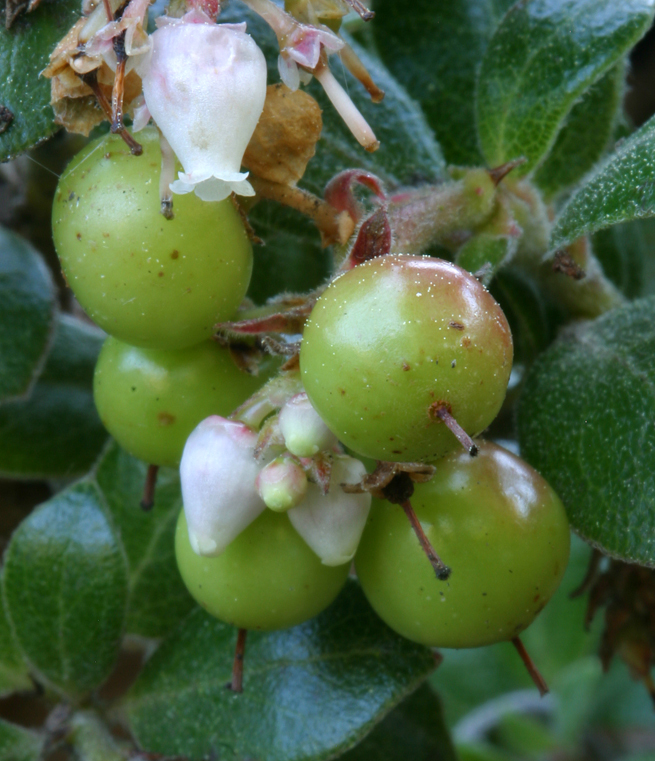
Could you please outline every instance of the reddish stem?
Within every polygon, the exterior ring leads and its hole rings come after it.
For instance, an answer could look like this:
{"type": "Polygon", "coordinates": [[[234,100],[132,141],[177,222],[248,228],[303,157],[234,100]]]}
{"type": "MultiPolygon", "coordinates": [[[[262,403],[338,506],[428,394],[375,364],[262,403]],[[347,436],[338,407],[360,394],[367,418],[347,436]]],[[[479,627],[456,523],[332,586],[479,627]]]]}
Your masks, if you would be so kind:
{"type": "Polygon", "coordinates": [[[241,693],[243,689],[243,666],[247,633],[247,629],[239,628],[237,635],[237,639],[233,664],[232,677],[229,688],[236,693],[241,693]]]}
{"type": "Polygon", "coordinates": [[[152,509],[154,505],[154,497],[159,466],[150,464],[148,468],[144,485],[143,495],[140,504],[141,508],[145,511],[148,511],[152,509]]]}
{"type": "MultiPolygon", "coordinates": [[[[95,96],[98,103],[106,117],[111,123],[113,120],[113,112],[112,107],[105,96],[97,80],[97,71],[92,71],[84,75],[79,75],[81,80],[90,88],[95,96]]],[[[138,156],[143,153],[143,148],[123,126],[118,133],[129,148],[132,155],[138,156]]]]}
{"type": "Polygon", "coordinates": [[[438,579],[444,581],[448,579],[451,573],[451,569],[445,565],[434,549],[424,531],[413,509],[409,500],[406,500],[400,504],[406,514],[422,548],[433,568],[438,579]]]}
{"type": "Polygon", "coordinates": [[[445,404],[439,404],[432,407],[433,414],[439,418],[449,429],[461,444],[468,452],[471,457],[478,455],[478,448],[473,440],[459,424],[453,416],[448,408],[445,404]]]}
{"type": "Polygon", "coordinates": [[[532,660],[519,637],[517,636],[510,640],[516,649],[532,679],[539,691],[542,697],[548,693],[549,691],[548,685],[532,660]]]}

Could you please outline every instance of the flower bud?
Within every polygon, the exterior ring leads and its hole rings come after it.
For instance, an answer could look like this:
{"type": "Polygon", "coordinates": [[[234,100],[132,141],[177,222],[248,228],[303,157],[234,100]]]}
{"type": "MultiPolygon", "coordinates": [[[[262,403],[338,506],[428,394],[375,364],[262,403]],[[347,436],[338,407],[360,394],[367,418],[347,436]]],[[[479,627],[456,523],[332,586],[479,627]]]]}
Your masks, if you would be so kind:
{"type": "Polygon", "coordinates": [[[152,36],[153,50],[149,64],[142,70],[143,88],[147,108],[185,169],[170,186],[174,193],[194,192],[204,201],[220,201],[234,192],[241,195],[255,195],[245,173],[240,172],[242,158],[263,109],[266,93],[267,70],[264,55],[251,37],[245,33],[245,25],[215,24],[203,11],[193,10],[180,19],[168,19],[152,36]]]}
{"type": "Polygon", "coordinates": [[[371,495],[367,493],[348,494],[341,489],[341,483],[353,484],[358,483],[366,473],[365,467],[359,460],[345,456],[334,457],[332,470],[330,490],[327,495],[323,495],[319,487],[313,484],[309,485],[305,498],[299,506],[289,510],[288,515],[293,526],[326,566],[336,566],[349,562],[355,555],[368,515],[371,503],[371,495]]]}
{"type": "Polygon", "coordinates": [[[293,458],[281,456],[277,458],[264,467],[259,473],[256,480],[257,491],[267,507],[276,512],[284,512],[300,504],[305,496],[308,485],[306,474],[300,465],[293,458]]]}
{"type": "Polygon", "coordinates": [[[255,488],[255,480],[260,467],[253,457],[258,434],[243,424],[217,416],[211,416],[200,423],[188,438],[183,452],[180,468],[183,503],[188,526],[190,544],[197,555],[216,556],[266,508],[255,488]]]}
{"type": "Polygon", "coordinates": [[[300,393],[290,398],[282,408],[279,415],[279,424],[287,449],[293,454],[299,457],[310,457],[321,451],[330,450],[338,443],[337,437],[329,429],[311,404],[306,393],[300,393]]]}

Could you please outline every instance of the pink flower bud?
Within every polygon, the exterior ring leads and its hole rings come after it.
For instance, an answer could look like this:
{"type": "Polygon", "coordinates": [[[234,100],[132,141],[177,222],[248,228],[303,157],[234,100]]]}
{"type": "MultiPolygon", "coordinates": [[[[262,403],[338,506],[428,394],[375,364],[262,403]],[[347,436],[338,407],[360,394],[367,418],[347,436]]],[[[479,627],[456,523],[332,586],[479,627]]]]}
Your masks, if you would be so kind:
{"type": "Polygon", "coordinates": [[[153,49],[150,61],[141,73],[147,108],[185,169],[170,186],[173,193],[187,193],[193,191],[203,200],[216,201],[224,199],[232,192],[242,195],[253,195],[254,191],[240,170],[243,156],[263,109],[266,93],[267,70],[264,55],[251,37],[245,33],[245,25],[215,24],[203,11],[193,10],[180,19],[169,19],[152,36],[153,49]]]}
{"type": "Polygon", "coordinates": [[[306,393],[300,393],[290,398],[282,408],[279,415],[279,426],[287,448],[291,453],[299,457],[311,457],[319,452],[332,449],[338,442],[337,438],[329,429],[311,404],[306,393]]]}
{"type": "Polygon", "coordinates": [[[255,480],[260,467],[253,457],[258,434],[243,424],[217,416],[211,416],[200,423],[188,438],[183,452],[180,469],[183,504],[186,515],[191,546],[198,555],[213,556],[220,554],[234,538],[254,520],[266,508],[255,488],[255,480]]]}
{"type": "Polygon", "coordinates": [[[313,484],[309,484],[306,496],[302,503],[288,512],[289,518],[294,527],[310,547],[321,559],[323,564],[330,566],[341,565],[350,561],[355,555],[368,515],[371,503],[370,493],[350,494],[343,491],[340,484],[344,483],[353,484],[358,483],[366,473],[364,465],[358,460],[346,456],[334,457],[331,478],[330,490],[327,495],[323,495],[319,487],[313,484]]]}
{"type": "Polygon", "coordinates": [[[264,467],[259,473],[256,480],[257,491],[267,507],[276,512],[284,512],[300,504],[305,496],[308,485],[306,474],[300,465],[290,457],[280,456],[264,467]]]}

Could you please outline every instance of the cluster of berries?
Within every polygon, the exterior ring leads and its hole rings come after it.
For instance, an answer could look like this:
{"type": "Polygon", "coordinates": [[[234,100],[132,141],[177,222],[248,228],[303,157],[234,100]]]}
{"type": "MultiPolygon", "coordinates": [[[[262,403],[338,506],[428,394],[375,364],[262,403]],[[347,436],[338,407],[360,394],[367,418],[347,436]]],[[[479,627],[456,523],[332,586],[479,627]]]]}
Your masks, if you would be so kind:
{"type": "MultiPolygon", "coordinates": [[[[54,239],[66,278],[84,309],[110,335],[98,360],[94,388],[97,407],[107,428],[123,447],[152,466],[180,466],[184,507],[177,526],[176,551],[180,572],[192,595],[213,614],[243,630],[290,627],[317,614],[335,598],[348,576],[353,557],[363,589],[382,619],[406,637],[433,646],[468,647],[517,638],[555,591],[565,569],[569,548],[568,524],[560,501],[539,475],[517,457],[494,445],[473,440],[494,420],[503,403],[512,367],[512,337],[503,312],[477,278],[455,265],[432,257],[378,254],[335,277],[327,288],[304,301],[303,334],[297,350],[290,337],[280,351],[293,356],[272,379],[270,367],[250,376],[234,363],[235,350],[212,341],[217,324],[236,319],[252,275],[252,249],[234,195],[255,193],[240,165],[267,98],[265,57],[241,25],[215,24],[219,5],[200,2],[180,18],[162,18],[154,35],[144,34],[148,2],[133,0],[111,21],[111,0],[106,0],[79,26],[77,55],[54,54],[50,75],[65,78],[58,67],[63,59],[103,103],[97,72],[105,65],[115,71],[114,89],[134,69],[142,80],[143,94],[132,103],[141,144],[126,134],[121,122],[123,90],[115,89],[111,114],[115,133],[87,147],[61,177],[53,212],[54,239]],[[158,129],[144,128],[152,117],[158,129]]],[[[305,23],[268,0],[247,0],[247,4],[269,22],[280,40],[279,71],[290,88],[315,75],[364,147],[375,150],[376,138],[329,72],[326,52],[345,49],[343,40],[323,24],[305,23]]],[[[362,66],[345,56],[375,98],[376,91],[362,66]]]]}

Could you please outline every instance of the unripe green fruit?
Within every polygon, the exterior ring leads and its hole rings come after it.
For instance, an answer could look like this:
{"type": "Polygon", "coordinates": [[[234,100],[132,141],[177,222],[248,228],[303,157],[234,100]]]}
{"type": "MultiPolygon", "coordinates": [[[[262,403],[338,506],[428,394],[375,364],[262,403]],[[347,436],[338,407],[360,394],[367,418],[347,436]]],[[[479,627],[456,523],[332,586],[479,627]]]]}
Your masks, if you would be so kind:
{"type": "Polygon", "coordinates": [[[120,445],[133,455],[151,464],[176,467],[179,463],[186,440],[197,424],[211,415],[227,416],[265,383],[272,364],[270,360],[258,376],[252,376],[238,369],[227,350],[210,341],[185,349],[171,351],[133,347],[110,336],[105,342],[98,359],[94,376],[94,399],[103,424],[120,445]]]}
{"type": "Polygon", "coordinates": [[[232,317],[247,291],[252,269],[252,249],[239,215],[229,199],[219,203],[205,203],[193,194],[174,196],[174,219],[166,220],[160,213],[159,181],[161,156],[156,130],[139,133],[144,155],[134,157],[119,136],[108,135],[89,145],[71,163],[59,181],[53,207],[53,238],[67,282],[90,317],[106,332],[134,345],[150,348],[175,349],[191,346],[211,337],[215,323],[232,317]]]}
{"type": "Polygon", "coordinates": [[[433,461],[459,445],[454,435],[439,418],[436,412],[445,407],[470,436],[477,435],[493,421],[504,399],[512,364],[512,342],[510,328],[497,302],[474,277],[454,264],[429,257],[388,255],[360,265],[333,281],[318,301],[305,328],[300,355],[301,378],[313,406],[336,436],[356,453],[379,460],[396,461],[433,461]]]}
{"type": "Polygon", "coordinates": [[[182,510],[178,521],[175,540],[175,550],[178,567],[189,592],[209,613],[226,622],[245,629],[274,630],[294,626],[317,615],[333,601],[345,583],[348,576],[350,564],[334,567],[324,565],[294,529],[287,515],[266,510],[233,540],[221,554],[215,557],[201,557],[194,552],[189,541],[186,519],[182,510]]]}
{"type": "Polygon", "coordinates": [[[569,524],[559,498],[543,478],[526,463],[500,447],[482,443],[477,458],[461,450],[440,460],[433,480],[416,486],[410,502],[430,542],[452,573],[446,582],[438,580],[404,513],[398,505],[374,500],[355,560],[359,580],[372,607],[390,627],[411,640],[431,646],[457,648],[481,646],[512,639],[531,623],[559,586],[568,561],[570,544],[569,524]]]}

